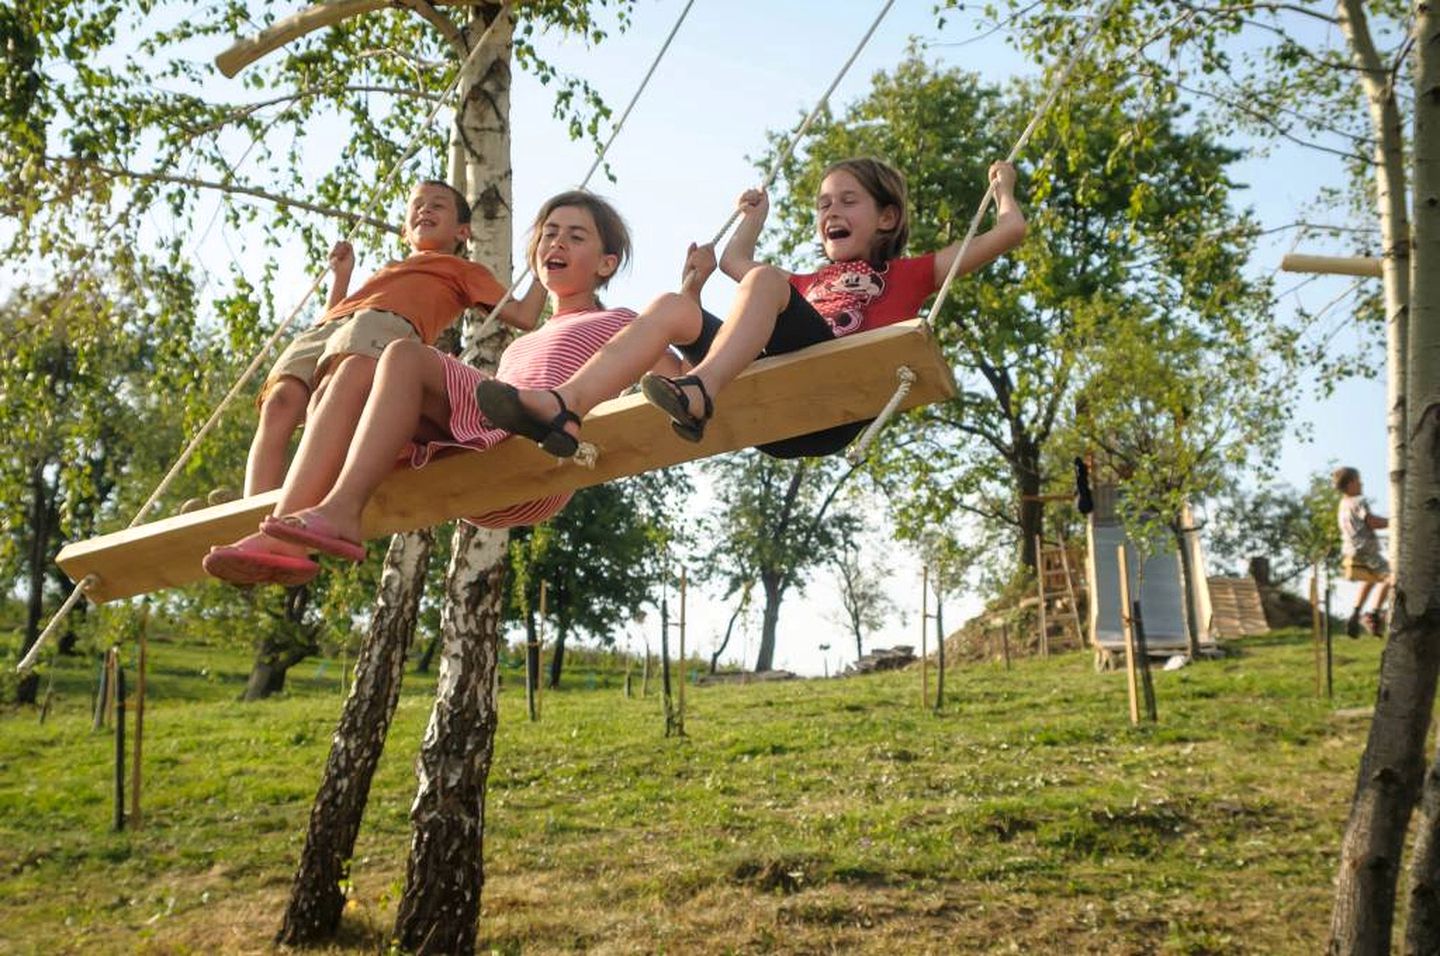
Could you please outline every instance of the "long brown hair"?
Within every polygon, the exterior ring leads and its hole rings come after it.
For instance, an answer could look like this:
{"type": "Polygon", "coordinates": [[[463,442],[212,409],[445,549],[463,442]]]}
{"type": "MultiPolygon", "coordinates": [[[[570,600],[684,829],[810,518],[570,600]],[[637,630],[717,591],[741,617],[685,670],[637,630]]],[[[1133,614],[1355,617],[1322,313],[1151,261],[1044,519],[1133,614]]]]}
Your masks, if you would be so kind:
{"type": "MultiPolygon", "coordinates": [[[[616,272],[628,262],[632,251],[631,239],[627,226],[620,214],[609,202],[594,194],[584,190],[570,190],[553,196],[543,204],[532,223],[526,261],[533,266],[541,238],[541,233],[545,222],[557,208],[574,207],[587,210],[595,222],[604,253],[617,256],[616,272]]],[[[602,278],[597,287],[602,289],[615,273],[602,278]]]]}

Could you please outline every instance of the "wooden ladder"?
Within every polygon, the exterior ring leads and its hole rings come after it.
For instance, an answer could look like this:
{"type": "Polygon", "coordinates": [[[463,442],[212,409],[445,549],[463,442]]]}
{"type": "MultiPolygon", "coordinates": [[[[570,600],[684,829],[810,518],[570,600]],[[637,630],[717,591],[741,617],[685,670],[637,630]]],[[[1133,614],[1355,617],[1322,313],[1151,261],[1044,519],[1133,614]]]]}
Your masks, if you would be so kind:
{"type": "Polygon", "coordinates": [[[1084,647],[1084,630],[1080,621],[1078,595],[1085,593],[1085,583],[1076,580],[1077,564],[1076,556],[1071,554],[1062,535],[1057,543],[1048,543],[1038,534],[1035,539],[1037,564],[1039,652],[1042,657],[1049,656],[1052,634],[1056,634],[1063,641],[1067,630],[1074,634],[1074,647],[1084,647]]]}

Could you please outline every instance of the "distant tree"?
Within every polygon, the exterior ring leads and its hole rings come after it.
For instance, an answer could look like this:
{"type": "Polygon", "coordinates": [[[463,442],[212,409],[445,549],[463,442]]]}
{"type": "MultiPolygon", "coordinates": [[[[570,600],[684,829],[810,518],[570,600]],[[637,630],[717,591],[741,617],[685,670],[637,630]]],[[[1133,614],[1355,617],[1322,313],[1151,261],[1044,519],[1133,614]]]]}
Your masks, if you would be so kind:
{"type": "Polygon", "coordinates": [[[832,562],[841,603],[840,620],[854,637],[857,660],[864,656],[864,636],[884,627],[896,613],[898,609],[886,589],[892,572],[887,553],[882,550],[862,547],[855,539],[846,540],[832,562]]]}
{"type": "Polygon", "coordinates": [[[812,571],[829,563],[856,529],[856,518],[830,507],[857,469],[835,459],[776,460],[753,450],[711,460],[704,469],[715,481],[718,509],[708,526],[709,552],[706,562],[727,584],[727,590],[732,594],[748,580],[758,581],[764,594],[761,641],[755,665],[756,671],[772,670],[781,604],[791,588],[802,586],[812,571]]]}
{"type": "Polygon", "coordinates": [[[536,632],[541,582],[546,583],[548,616],[554,638],[548,686],[559,687],[567,638],[574,633],[585,634],[607,646],[615,644],[615,634],[651,596],[658,581],[671,528],[665,517],[671,501],[689,494],[689,483],[682,471],[672,470],[581,489],[562,513],[541,525],[512,532],[510,546],[510,609],[519,616],[532,640],[536,632]]]}
{"type": "Polygon", "coordinates": [[[1332,570],[1339,566],[1340,538],[1336,517],[1336,494],[1329,475],[1316,473],[1303,493],[1287,485],[1268,486],[1252,491],[1235,491],[1212,515],[1209,536],[1211,554],[1236,564],[1254,556],[1264,556],[1270,560],[1271,581],[1280,586],[1304,576],[1316,562],[1332,570]]]}

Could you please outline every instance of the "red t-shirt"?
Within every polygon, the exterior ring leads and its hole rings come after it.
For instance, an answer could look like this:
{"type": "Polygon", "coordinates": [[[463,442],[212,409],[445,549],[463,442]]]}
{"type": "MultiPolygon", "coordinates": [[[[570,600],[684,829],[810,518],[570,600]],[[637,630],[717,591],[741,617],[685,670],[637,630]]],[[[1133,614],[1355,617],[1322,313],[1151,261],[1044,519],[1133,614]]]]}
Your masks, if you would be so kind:
{"type": "Polygon", "coordinates": [[[917,317],[925,300],[937,290],[934,274],[935,254],[931,253],[919,257],[892,259],[877,271],[869,262],[861,260],[834,262],[811,274],[791,274],[790,283],[831,325],[837,337],[860,331],[878,328],[917,317]]]}

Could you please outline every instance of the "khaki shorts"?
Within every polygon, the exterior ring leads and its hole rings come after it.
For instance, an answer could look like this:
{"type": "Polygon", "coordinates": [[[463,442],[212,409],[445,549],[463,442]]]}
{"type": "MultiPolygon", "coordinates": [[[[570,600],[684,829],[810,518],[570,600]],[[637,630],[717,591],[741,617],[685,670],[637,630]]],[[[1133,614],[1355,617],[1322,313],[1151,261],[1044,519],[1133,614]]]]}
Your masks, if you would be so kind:
{"type": "Polygon", "coordinates": [[[1360,582],[1381,583],[1388,582],[1390,575],[1390,570],[1388,564],[1383,557],[1375,556],[1366,557],[1356,556],[1345,556],[1342,560],[1342,575],[1345,580],[1360,582]]]}
{"type": "Polygon", "coordinates": [[[398,340],[421,340],[413,326],[403,317],[387,311],[367,309],[312,327],[294,338],[282,353],[270,371],[257,401],[262,402],[268,392],[279,379],[289,376],[298,379],[312,391],[333,360],[344,355],[362,355],[378,359],[387,345],[398,340]]]}

